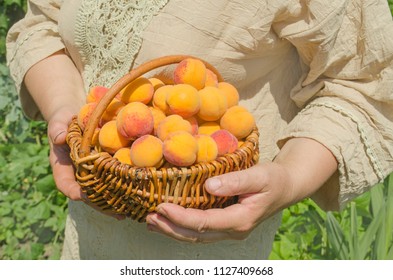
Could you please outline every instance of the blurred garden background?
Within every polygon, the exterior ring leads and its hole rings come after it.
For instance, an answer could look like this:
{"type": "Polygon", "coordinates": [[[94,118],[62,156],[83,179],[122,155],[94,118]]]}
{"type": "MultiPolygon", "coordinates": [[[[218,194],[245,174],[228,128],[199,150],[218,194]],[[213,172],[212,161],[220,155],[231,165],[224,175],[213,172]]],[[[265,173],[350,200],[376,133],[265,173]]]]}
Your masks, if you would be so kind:
{"type": "MultiPolygon", "coordinates": [[[[26,8],[26,0],[2,0],[0,4],[0,259],[59,259],[64,235],[64,227],[67,211],[67,200],[55,187],[48,159],[49,148],[46,133],[46,123],[28,120],[24,116],[13,84],[10,78],[5,59],[5,37],[10,26],[22,17],[26,8]]],[[[282,224],[276,236],[270,259],[296,259],[300,260],[317,259],[343,260],[356,259],[368,259],[372,260],[393,259],[393,175],[352,202],[341,212],[323,212],[312,200],[307,199],[283,211],[282,224]]],[[[387,1],[393,14],[393,0],[387,1]]]]}

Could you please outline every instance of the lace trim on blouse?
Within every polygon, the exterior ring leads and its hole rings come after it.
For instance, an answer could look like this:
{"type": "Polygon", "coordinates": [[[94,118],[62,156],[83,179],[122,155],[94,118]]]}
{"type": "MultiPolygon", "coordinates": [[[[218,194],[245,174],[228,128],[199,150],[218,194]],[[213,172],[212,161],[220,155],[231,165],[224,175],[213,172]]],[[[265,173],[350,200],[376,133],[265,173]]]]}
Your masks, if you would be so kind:
{"type": "Polygon", "coordinates": [[[142,32],[148,25],[151,19],[167,4],[168,0],[115,0],[111,1],[103,0],[82,0],[77,17],[75,31],[75,42],[80,50],[81,59],[84,66],[83,75],[86,89],[96,85],[100,85],[109,87],[126,73],[129,71],[140,48],[142,43],[142,32]]]}

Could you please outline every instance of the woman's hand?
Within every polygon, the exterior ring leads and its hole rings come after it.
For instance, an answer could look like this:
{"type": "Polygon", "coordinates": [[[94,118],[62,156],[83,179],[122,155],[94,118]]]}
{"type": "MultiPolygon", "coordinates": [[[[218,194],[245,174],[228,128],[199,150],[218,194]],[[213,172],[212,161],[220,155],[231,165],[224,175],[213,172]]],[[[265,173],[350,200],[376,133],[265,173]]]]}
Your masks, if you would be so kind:
{"type": "Polygon", "coordinates": [[[318,190],[329,177],[334,173],[337,168],[336,160],[327,148],[312,139],[302,138],[293,138],[286,143],[274,162],[259,164],[246,170],[228,173],[207,180],[205,185],[208,192],[218,196],[228,196],[239,195],[238,203],[222,209],[199,210],[190,208],[186,209],[180,206],[172,204],[162,204],[157,207],[157,213],[152,213],[147,218],[148,229],[152,230],[182,241],[207,243],[227,239],[244,239],[259,223],[281,210],[309,196],[318,190]]]}
{"type": "Polygon", "coordinates": [[[120,220],[125,219],[125,215],[119,215],[103,211],[93,204],[87,199],[86,194],[82,192],[81,188],[75,179],[75,171],[70,156],[70,149],[66,142],[66,138],[68,126],[72,119],[73,115],[72,110],[65,108],[63,108],[54,114],[48,123],[48,134],[50,146],[50,153],[49,158],[55,182],[59,191],[69,198],[76,201],[81,200],[98,211],[120,220]]]}
{"type": "MultiPolygon", "coordinates": [[[[33,98],[45,120],[48,122],[48,134],[50,146],[50,154],[49,158],[52,169],[55,182],[57,187],[64,195],[73,200],[82,200],[87,204],[99,211],[103,212],[87,200],[79,185],[75,180],[74,169],[69,155],[70,150],[66,142],[66,137],[69,124],[73,116],[77,114],[79,110],[85,103],[85,95],[82,77],[69,56],[65,54],[64,49],[57,52],[33,65],[26,73],[24,81],[26,87],[33,98]]],[[[105,212],[105,213],[118,219],[123,219],[125,215],[117,215],[105,212]]]]}
{"type": "Polygon", "coordinates": [[[70,156],[70,149],[66,142],[66,137],[69,123],[70,123],[73,116],[71,110],[63,109],[55,113],[48,123],[48,135],[50,147],[50,153],[49,158],[52,169],[55,182],[57,187],[64,195],[73,200],[82,200],[83,194],[79,185],[75,180],[74,170],[70,156]]]}

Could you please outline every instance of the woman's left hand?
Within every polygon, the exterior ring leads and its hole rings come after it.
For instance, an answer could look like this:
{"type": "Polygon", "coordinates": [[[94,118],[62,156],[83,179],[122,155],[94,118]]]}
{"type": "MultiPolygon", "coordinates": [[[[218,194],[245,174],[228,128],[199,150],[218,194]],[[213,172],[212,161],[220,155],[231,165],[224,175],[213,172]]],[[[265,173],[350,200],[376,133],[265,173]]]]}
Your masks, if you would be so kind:
{"type": "Polygon", "coordinates": [[[239,195],[238,203],[222,209],[215,209],[201,210],[189,208],[184,208],[178,205],[167,203],[160,204],[157,208],[157,213],[148,214],[147,221],[149,230],[161,233],[178,240],[199,243],[207,243],[227,239],[245,239],[257,225],[270,216],[312,194],[320,188],[323,184],[337,169],[337,163],[334,157],[327,148],[312,139],[302,138],[293,138],[286,143],[274,162],[258,164],[248,169],[225,174],[208,179],[205,184],[206,190],[210,193],[217,196],[230,196],[239,195]]]}

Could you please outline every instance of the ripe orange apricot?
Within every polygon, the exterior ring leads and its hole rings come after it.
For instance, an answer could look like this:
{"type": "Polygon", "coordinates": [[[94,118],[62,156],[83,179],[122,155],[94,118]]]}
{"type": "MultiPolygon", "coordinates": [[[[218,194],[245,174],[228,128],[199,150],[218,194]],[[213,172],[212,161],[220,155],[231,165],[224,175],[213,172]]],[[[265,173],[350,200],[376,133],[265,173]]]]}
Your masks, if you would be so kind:
{"type": "Polygon", "coordinates": [[[200,106],[200,102],[198,92],[193,86],[186,84],[178,84],[173,86],[167,95],[166,102],[169,108],[170,114],[177,114],[185,118],[191,117],[196,114],[199,110],[200,106]]]}
{"type": "Polygon", "coordinates": [[[149,107],[149,108],[153,116],[154,124],[153,134],[156,135],[157,133],[157,129],[160,122],[166,118],[166,116],[160,109],[150,106],[149,107]]]}
{"type": "Polygon", "coordinates": [[[232,134],[228,131],[224,129],[221,129],[211,134],[211,138],[216,142],[218,150],[218,155],[224,155],[228,153],[232,153],[237,150],[238,146],[238,139],[232,134]]]}
{"type": "Polygon", "coordinates": [[[192,116],[188,118],[185,118],[186,122],[187,120],[191,125],[191,134],[196,135],[198,134],[198,129],[199,127],[197,118],[194,116],[192,116]]]}
{"type": "Polygon", "coordinates": [[[131,146],[130,153],[131,160],[134,165],[140,167],[160,167],[163,163],[163,145],[162,141],[158,138],[152,135],[144,135],[133,142],[131,146]]]}
{"type": "Polygon", "coordinates": [[[101,126],[107,122],[116,119],[118,113],[125,105],[123,102],[116,98],[114,98],[105,110],[100,120],[100,124],[101,126]]]}
{"type": "Polygon", "coordinates": [[[145,104],[148,104],[151,100],[153,96],[154,90],[153,84],[147,78],[143,77],[139,77],[133,81],[120,91],[121,99],[124,103],[137,102],[141,102],[145,104]]]}
{"type": "Polygon", "coordinates": [[[205,134],[210,135],[214,132],[220,129],[222,129],[221,128],[218,122],[212,121],[210,122],[203,122],[203,123],[199,125],[198,132],[198,134],[205,134]]]}
{"type": "Polygon", "coordinates": [[[86,97],[86,103],[90,103],[94,102],[98,103],[106,93],[109,89],[105,87],[101,86],[93,86],[89,91],[86,97]]]}
{"type": "Polygon", "coordinates": [[[251,113],[245,108],[239,105],[235,105],[228,109],[222,117],[220,123],[221,128],[225,129],[232,133],[238,140],[244,138],[250,134],[255,125],[255,120],[251,113]]]}
{"type": "Polygon", "coordinates": [[[218,148],[217,144],[211,136],[202,134],[200,135],[196,135],[195,137],[197,141],[198,147],[198,149],[196,161],[197,163],[204,162],[208,162],[213,160],[217,158],[218,154],[218,148]]]}
{"type": "Polygon", "coordinates": [[[153,85],[154,91],[158,89],[160,87],[165,85],[164,82],[159,79],[160,78],[154,77],[152,77],[148,79],[151,83],[153,85]]]}
{"type": "Polygon", "coordinates": [[[168,104],[166,102],[167,96],[173,87],[173,85],[164,85],[156,90],[153,95],[152,104],[155,108],[159,109],[167,115],[170,113],[168,104]]]}
{"type": "Polygon", "coordinates": [[[156,135],[163,141],[173,132],[181,130],[190,133],[192,133],[192,127],[190,123],[182,118],[181,116],[177,115],[169,115],[159,123],[157,128],[156,135]]]}
{"type": "Polygon", "coordinates": [[[129,165],[133,165],[131,160],[130,153],[130,149],[129,147],[125,147],[123,148],[119,148],[121,149],[117,150],[113,156],[113,157],[117,159],[122,163],[129,164],[129,165]]]}
{"type": "Polygon", "coordinates": [[[170,163],[174,165],[179,167],[188,166],[192,165],[196,161],[198,149],[197,141],[193,135],[188,132],[184,131],[177,131],[170,134],[165,140],[163,144],[163,150],[164,158],[170,163]]]}
{"type": "Polygon", "coordinates": [[[96,101],[91,103],[87,103],[82,106],[78,113],[77,120],[79,126],[82,130],[83,131],[85,129],[92,114],[97,105],[96,101]]]}
{"type": "Polygon", "coordinates": [[[222,94],[218,88],[210,86],[208,86],[199,91],[200,102],[200,106],[198,116],[202,119],[206,121],[218,121],[225,112],[227,108],[227,102],[226,97],[222,94]]]}
{"type": "Polygon", "coordinates": [[[133,140],[144,135],[152,133],[154,128],[154,121],[152,113],[148,107],[148,106],[140,102],[132,102],[125,105],[119,112],[116,118],[117,125],[119,133],[128,139],[133,140]]]}
{"type": "Polygon", "coordinates": [[[239,93],[237,89],[231,84],[227,82],[219,82],[217,86],[222,92],[226,97],[227,101],[228,108],[232,107],[233,106],[238,105],[239,99],[239,93]]]}
{"type": "Polygon", "coordinates": [[[198,90],[203,88],[205,86],[206,76],[206,67],[204,63],[198,59],[190,58],[186,58],[180,62],[177,66],[174,71],[174,77],[173,79],[175,84],[187,84],[192,86],[198,90]]]}
{"type": "Polygon", "coordinates": [[[217,76],[214,72],[209,69],[206,69],[206,74],[205,87],[208,86],[212,86],[217,87],[218,85],[218,80],[217,76]]]}
{"type": "Polygon", "coordinates": [[[126,147],[130,145],[130,141],[123,136],[119,133],[117,128],[116,121],[109,121],[103,125],[99,132],[98,138],[100,146],[103,150],[113,155],[115,152],[121,148],[126,147]]]}

